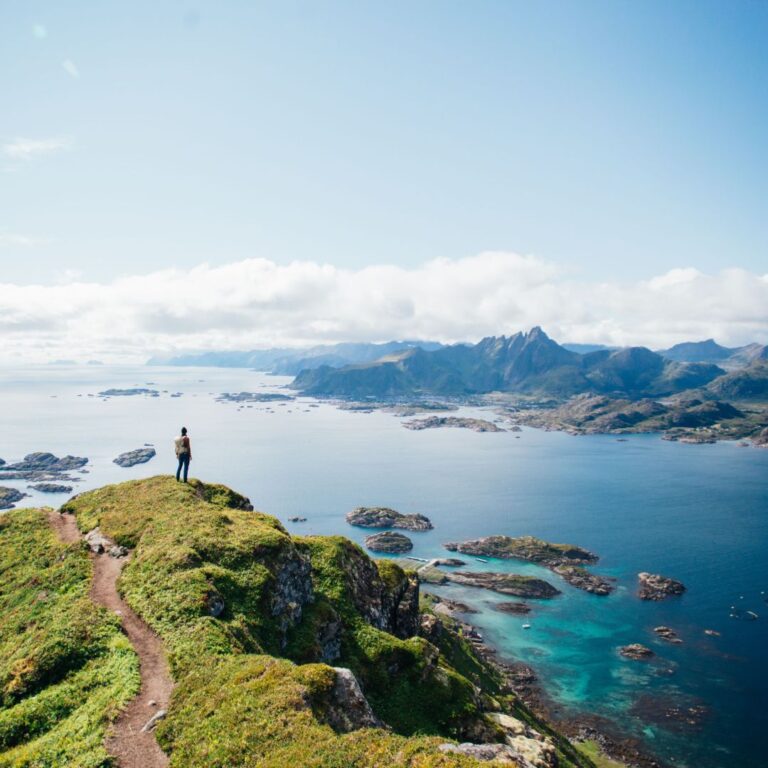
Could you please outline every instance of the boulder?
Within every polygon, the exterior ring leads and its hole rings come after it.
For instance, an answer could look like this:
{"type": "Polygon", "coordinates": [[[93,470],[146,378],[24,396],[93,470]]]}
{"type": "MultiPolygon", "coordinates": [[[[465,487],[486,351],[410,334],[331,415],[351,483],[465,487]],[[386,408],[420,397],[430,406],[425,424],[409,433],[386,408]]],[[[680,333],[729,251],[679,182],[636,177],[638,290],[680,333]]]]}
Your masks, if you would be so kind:
{"type": "Polygon", "coordinates": [[[374,728],[384,726],[375,715],[363,693],[355,676],[349,668],[334,668],[336,675],[334,686],[325,714],[327,721],[336,732],[346,733],[363,728],[374,728]]]}
{"type": "Polygon", "coordinates": [[[210,591],[206,598],[206,607],[208,612],[212,617],[217,618],[223,614],[225,610],[225,602],[222,596],[218,592],[210,591]]]}
{"type": "Polygon", "coordinates": [[[112,541],[101,533],[99,528],[97,527],[88,532],[84,537],[85,541],[91,551],[95,554],[101,554],[110,549],[113,545],[112,541]]]}

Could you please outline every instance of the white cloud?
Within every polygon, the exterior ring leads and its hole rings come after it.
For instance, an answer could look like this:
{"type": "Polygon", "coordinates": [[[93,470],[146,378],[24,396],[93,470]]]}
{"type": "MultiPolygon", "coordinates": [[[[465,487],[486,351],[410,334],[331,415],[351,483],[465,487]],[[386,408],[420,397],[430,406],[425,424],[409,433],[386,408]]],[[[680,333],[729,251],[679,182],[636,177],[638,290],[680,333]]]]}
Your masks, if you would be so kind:
{"type": "Polygon", "coordinates": [[[16,233],[0,231],[0,248],[5,247],[27,248],[45,244],[50,241],[46,238],[42,238],[16,233]]]}
{"type": "Polygon", "coordinates": [[[48,34],[47,29],[44,25],[38,24],[34,24],[32,30],[33,36],[38,39],[45,39],[48,34]]]}
{"type": "Polygon", "coordinates": [[[660,349],[680,341],[712,337],[732,346],[753,341],[768,342],[768,277],[733,268],[712,275],[684,268],[634,283],[576,281],[565,275],[557,265],[535,257],[503,252],[489,252],[457,260],[439,259],[411,269],[383,264],[352,271],[310,261],[279,265],[266,259],[251,259],[216,267],[204,264],[188,270],[168,270],[120,278],[105,284],[84,282],[74,277],[69,283],[45,286],[0,284],[0,360],[21,356],[37,359],[63,357],[140,360],[157,351],[211,349],[243,349],[275,345],[301,345],[345,340],[434,339],[447,342],[476,340],[485,335],[507,334],[539,324],[558,341],[641,344],[660,349]]]}
{"type": "Polygon", "coordinates": [[[12,159],[25,160],[38,156],[48,155],[67,150],[71,147],[71,140],[64,138],[34,139],[23,138],[18,138],[3,145],[3,153],[12,159]]]}
{"type": "Polygon", "coordinates": [[[80,75],[79,69],[74,62],[70,59],[65,59],[62,63],[62,68],[66,71],[68,75],[75,79],[79,79],[80,75]]]}

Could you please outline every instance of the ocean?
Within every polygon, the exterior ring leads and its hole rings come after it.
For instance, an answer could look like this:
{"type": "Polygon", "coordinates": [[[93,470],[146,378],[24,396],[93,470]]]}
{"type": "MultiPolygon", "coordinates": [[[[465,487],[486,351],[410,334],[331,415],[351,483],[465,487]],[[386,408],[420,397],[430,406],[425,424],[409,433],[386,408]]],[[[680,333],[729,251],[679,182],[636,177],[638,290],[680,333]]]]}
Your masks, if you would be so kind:
{"type": "MultiPolygon", "coordinates": [[[[0,368],[0,456],[10,463],[35,450],[86,456],[91,460],[75,492],[113,482],[175,471],[173,439],[182,425],[188,426],[193,449],[192,476],[225,484],[247,495],[257,509],[278,516],[293,534],[343,534],[360,543],[369,531],[348,526],[343,516],[354,507],[379,505],[429,516],[435,530],[411,535],[416,557],[447,556],[443,543],[493,534],[524,535],[580,545],[601,555],[595,571],[618,579],[616,593],[600,598],[572,588],[546,569],[513,561],[466,562],[471,569],[509,571],[541,576],[563,591],[555,600],[535,602],[528,617],[505,615],[490,608],[504,596],[454,585],[434,589],[479,609],[471,619],[502,656],[530,664],[562,716],[594,715],[607,718],[667,763],[694,768],[766,766],[764,739],[768,720],[768,451],[734,444],[688,445],[667,442],[654,435],[578,437],[530,429],[517,433],[475,433],[464,429],[406,430],[392,414],[345,411],[310,399],[242,406],[214,401],[221,392],[259,391],[284,393],[289,379],[238,369],[81,366],[0,368]],[[658,603],[642,602],[635,595],[639,571],[661,573],[685,582],[686,595],[658,603]],[[159,455],[148,463],[124,470],[111,462],[115,455],[153,443],[159,455]],[[658,656],[648,663],[619,657],[617,648],[634,641],[650,646],[658,656]],[[99,398],[97,393],[111,387],[152,387],[160,396],[99,398]],[[672,626],[684,641],[681,645],[666,644],[651,631],[658,625],[672,626]],[[757,620],[742,619],[748,609],[759,615],[757,620]],[[303,524],[287,522],[296,515],[308,518],[303,524]]],[[[67,496],[31,493],[18,506],[59,505],[67,496]]],[[[473,408],[458,414],[494,418],[473,408]]],[[[0,482],[26,491],[25,482],[0,482]]]]}

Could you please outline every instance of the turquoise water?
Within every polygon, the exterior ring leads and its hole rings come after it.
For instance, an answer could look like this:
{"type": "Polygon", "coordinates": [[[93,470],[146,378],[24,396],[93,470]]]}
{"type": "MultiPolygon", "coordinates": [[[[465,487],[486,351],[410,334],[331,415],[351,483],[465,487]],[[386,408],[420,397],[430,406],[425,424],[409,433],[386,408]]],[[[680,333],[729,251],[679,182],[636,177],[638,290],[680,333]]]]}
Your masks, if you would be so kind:
{"type": "MultiPolygon", "coordinates": [[[[510,561],[468,562],[472,568],[505,570],[540,575],[560,587],[563,596],[534,605],[530,630],[522,630],[524,619],[492,611],[487,604],[502,598],[486,591],[450,586],[444,592],[482,610],[473,620],[502,652],[534,666],[545,689],[565,714],[584,711],[609,717],[667,761],[686,766],[765,766],[761,737],[768,727],[768,608],[763,591],[768,592],[768,451],[727,444],[694,446],[669,443],[652,436],[633,436],[621,443],[609,436],[579,437],[526,429],[520,436],[452,430],[408,431],[390,414],[345,412],[326,404],[310,409],[310,400],[245,408],[214,402],[212,393],[262,389],[273,392],[289,380],[245,371],[206,369],[47,368],[0,371],[0,456],[10,462],[35,449],[89,456],[91,473],[83,476],[81,488],[173,470],[172,438],[184,422],[193,440],[192,475],[230,485],[249,496],[257,508],[282,518],[305,515],[307,523],[285,525],[296,533],[343,533],[360,542],[368,531],[348,527],[343,515],[357,505],[385,505],[430,516],[436,530],[413,535],[416,557],[444,556],[443,542],[491,534],[530,535],[582,545],[602,555],[597,571],[618,578],[618,592],[605,599],[570,588],[547,570],[510,561]],[[682,580],[689,588],[684,597],[656,604],[641,602],[634,595],[637,571],[660,572],[682,580]],[[657,722],[654,711],[702,703],[710,712],[698,727],[681,731],[657,722]],[[148,381],[183,397],[91,399],[86,395],[111,386],[144,386],[148,381]],[[151,442],[161,454],[148,464],[124,470],[111,463],[112,457],[151,442]],[[631,641],[650,645],[659,656],[652,664],[622,660],[615,649],[631,641]],[[656,639],[651,629],[661,623],[675,628],[686,642],[675,647],[656,639]],[[746,622],[729,618],[731,604],[760,613],[758,621],[746,622]],[[705,636],[706,627],[723,633],[719,638],[705,636]]],[[[33,495],[27,502],[57,504],[64,498],[33,495]]]]}

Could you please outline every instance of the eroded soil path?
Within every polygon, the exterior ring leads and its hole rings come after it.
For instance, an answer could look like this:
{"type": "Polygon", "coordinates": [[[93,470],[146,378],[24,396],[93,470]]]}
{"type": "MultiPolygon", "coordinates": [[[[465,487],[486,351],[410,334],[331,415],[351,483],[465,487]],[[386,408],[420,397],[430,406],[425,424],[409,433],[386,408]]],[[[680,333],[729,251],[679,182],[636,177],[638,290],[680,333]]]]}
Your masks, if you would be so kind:
{"type": "MultiPolygon", "coordinates": [[[[141,682],[140,692],[119,716],[108,733],[105,746],[121,768],[163,768],[168,765],[168,758],[158,745],[153,730],[142,730],[151,718],[160,711],[167,710],[173,685],[161,641],[149,627],[127,604],[119,595],[116,584],[123,567],[131,557],[115,558],[105,553],[93,555],[94,573],[90,594],[93,601],[120,616],[123,629],[139,658],[141,682]]],[[[62,541],[72,543],[82,540],[73,515],[51,511],[48,516],[50,523],[62,541]]]]}

